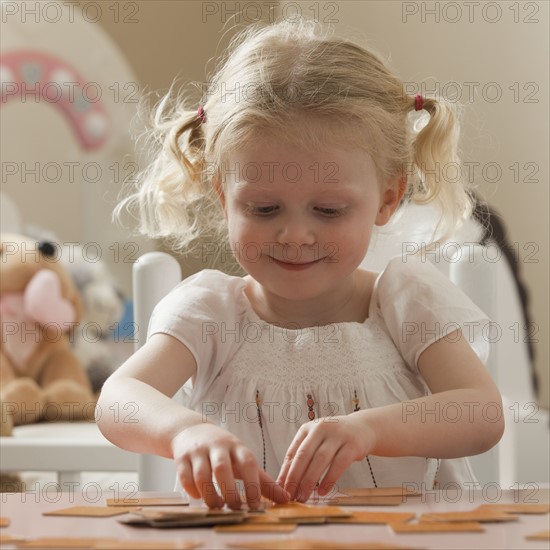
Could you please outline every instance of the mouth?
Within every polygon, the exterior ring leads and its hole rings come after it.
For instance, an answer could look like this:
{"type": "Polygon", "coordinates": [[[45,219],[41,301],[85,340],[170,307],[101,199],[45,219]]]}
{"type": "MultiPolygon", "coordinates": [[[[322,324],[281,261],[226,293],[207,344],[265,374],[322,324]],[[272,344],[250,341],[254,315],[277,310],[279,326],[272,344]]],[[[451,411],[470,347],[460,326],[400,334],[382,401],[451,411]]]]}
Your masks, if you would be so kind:
{"type": "Polygon", "coordinates": [[[274,258],[270,256],[270,261],[271,261],[282,268],[291,271],[300,271],[305,270],[321,262],[323,258],[318,259],[310,262],[287,262],[274,258]]]}

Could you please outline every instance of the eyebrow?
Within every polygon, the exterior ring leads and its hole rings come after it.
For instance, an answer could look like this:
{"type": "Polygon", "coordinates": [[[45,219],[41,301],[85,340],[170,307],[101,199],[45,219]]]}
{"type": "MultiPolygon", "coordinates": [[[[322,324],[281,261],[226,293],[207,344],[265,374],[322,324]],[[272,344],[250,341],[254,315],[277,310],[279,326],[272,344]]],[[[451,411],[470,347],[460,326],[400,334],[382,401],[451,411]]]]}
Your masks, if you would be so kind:
{"type": "MultiPolygon", "coordinates": [[[[232,181],[230,184],[235,190],[240,191],[256,190],[263,191],[272,191],[274,187],[273,182],[265,184],[257,182],[251,182],[244,178],[242,178],[237,181],[232,181]]],[[[315,182],[319,184],[319,192],[324,194],[336,191],[346,191],[344,190],[354,191],[354,186],[348,181],[339,181],[337,182],[315,182]]],[[[301,185],[299,180],[295,182],[291,181],[285,182],[291,185],[301,185]]]]}

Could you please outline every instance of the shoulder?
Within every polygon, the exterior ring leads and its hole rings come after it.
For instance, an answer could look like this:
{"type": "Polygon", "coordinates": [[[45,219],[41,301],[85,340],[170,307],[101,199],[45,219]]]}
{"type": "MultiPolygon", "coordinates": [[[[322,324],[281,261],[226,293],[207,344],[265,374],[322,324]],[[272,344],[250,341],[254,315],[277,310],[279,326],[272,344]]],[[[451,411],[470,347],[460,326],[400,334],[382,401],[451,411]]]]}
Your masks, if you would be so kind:
{"type": "Polygon", "coordinates": [[[147,333],[149,337],[159,332],[170,335],[186,346],[194,358],[197,366],[197,374],[192,388],[207,388],[234,351],[238,340],[225,337],[225,331],[220,328],[225,326],[232,331],[245,312],[242,288],[244,284],[242,278],[228,275],[218,270],[203,270],[183,280],[157,304],[150,319],[147,333]]]}
{"type": "Polygon", "coordinates": [[[157,309],[184,313],[193,313],[197,311],[209,311],[219,315],[226,307],[232,310],[239,309],[242,304],[242,293],[245,283],[241,277],[232,276],[215,269],[205,269],[186,278],[177,285],[159,302],[157,309]]]}
{"type": "Polygon", "coordinates": [[[384,270],[379,275],[379,285],[391,285],[395,286],[413,282],[422,286],[429,287],[434,278],[440,281],[449,281],[446,276],[441,273],[437,267],[427,260],[424,261],[417,257],[404,257],[400,255],[391,259],[384,270]]]}
{"type": "Polygon", "coordinates": [[[148,336],[158,332],[169,334],[184,343],[195,355],[197,363],[209,364],[211,358],[208,356],[207,348],[223,346],[224,342],[215,340],[210,341],[212,346],[205,346],[207,333],[215,334],[218,326],[223,323],[231,327],[244,316],[245,310],[242,288],[245,284],[240,277],[231,276],[217,270],[203,270],[183,280],[157,304],[152,313],[148,328],[148,336]]]}
{"type": "Polygon", "coordinates": [[[375,283],[376,298],[378,305],[383,306],[384,301],[393,300],[399,297],[403,298],[405,294],[415,302],[423,298],[437,301],[442,300],[447,301],[453,297],[462,300],[463,296],[458,297],[457,293],[461,294],[458,288],[438,267],[428,260],[423,260],[417,257],[404,257],[400,255],[391,259],[383,271],[379,273],[375,283]]]}
{"type": "Polygon", "coordinates": [[[436,266],[429,261],[422,261],[419,257],[403,258],[399,256],[392,259],[377,280],[377,301],[381,314],[394,342],[409,365],[416,369],[419,354],[431,344],[458,329],[468,334],[469,342],[483,362],[488,358],[488,346],[482,340],[483,329],[489,318],[477,305],[436,266]]]}
{"type": "Polygon", "coordinates": [[[213,288],[219,291],[225,288],[236,288],[240,286],[244,286],[244,282],[242,277],[229,275],[221,271],[214,269],[204,269],[182,280],[173,290],[177,290],[182,288],[193,287],[207,289],[213,288]]]}
{"type": "Polygon", "coordinates": [[[423,260],[417,257],[404,257],[400,255],[391,259],[384,270],[380,273],[376,282],[377,302],[385,316],[390,315],[402,321],[408,317],[425,310],[435,311],[467,307],[473,309],[477,309],[467,296],[435,265],[428,260],[423,260]]]}
{"type": "Polygon", "coordinates": [[[172,292],[176,293],[185,291],[191,288],[206,292],[213,291],[217,294],[224,294],[245,286],[243,278],[229,275],[221,271],[213,269],[204,269],[182,280],[179,284],[175,286],[172,292]]]}

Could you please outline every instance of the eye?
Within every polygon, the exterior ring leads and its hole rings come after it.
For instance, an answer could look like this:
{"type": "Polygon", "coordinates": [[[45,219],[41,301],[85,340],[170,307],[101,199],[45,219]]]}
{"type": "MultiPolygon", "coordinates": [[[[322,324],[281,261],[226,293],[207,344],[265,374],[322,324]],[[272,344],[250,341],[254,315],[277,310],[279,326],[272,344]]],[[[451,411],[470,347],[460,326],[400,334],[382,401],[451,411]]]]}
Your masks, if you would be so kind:
{"type": "Polygon", "coordinates": [[[254,215],[265,216],[272,214],[278,210],[278,206],[274,205],[262,206],[247,205],[247,212],[254,215]]]}
{"type": "Polygon", "coordinates": [[[345,209],[343,208],[335,208],[321,207],[317,207],[314,209],[323,215],[329,217],[337,217],[343,215],[345,209]]]}
{"type": "Polygon", "coordinates": [[[38,245],[38,249],[44,256],[49,257],[53,257],[56,253],[56,245],[53,243],[46,241],[41,241],[38,245]]]}

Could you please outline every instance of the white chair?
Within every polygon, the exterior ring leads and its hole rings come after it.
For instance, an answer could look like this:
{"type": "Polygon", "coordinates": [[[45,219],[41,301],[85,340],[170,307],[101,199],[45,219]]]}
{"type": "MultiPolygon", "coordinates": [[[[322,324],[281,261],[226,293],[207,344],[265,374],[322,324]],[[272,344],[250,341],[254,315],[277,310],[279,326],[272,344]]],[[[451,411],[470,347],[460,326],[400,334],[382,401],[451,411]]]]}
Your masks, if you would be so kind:
{"type": "Polygon", "coordinates": [[[501,442],[487,453],[472,458],[471,462],[480,480],[486,483],[498,481],[503,488],[520,488],[525,484],[550,481],[550,411],[539,409],[531,380],[530,363],[526,341],[532,333],[524,327],[522,307],[511,269],[504,257],[499,259],[495,248],[474,247],[471,257],[464,256],[462,260],[450,266],[449,276],[494,322],[494,328],[487,337],[491,343],[491,353],[487,366],[502,395],[506,430],[501,442]]]}
{"type": "MultiPolygon", "coordinates": [[[[161,252],[151,252],[141,256],[133,266],[133,284],[134,318],[137,330],[136,350],[144,344],[146,340],[149,320],[155,305],[175,286],[181,281],[181,268],[176,259],[168,254],[161,252]]],[[[138,477],[140,491],[170,491],[174,490],[176,478],[176,472],[173,460],[154,455],[141,454],[139,458],[138,477]]]]}
{"type": "Polygon", "coordinates": [[[138,464],[137,456],[133,453],[118,448],[105,439],[94,422],[58,422],[52,423],[45,422],[36,424],[25,425],[14,428],[13,437],[0,437],[0,464],[2,472],[56,472],[60,491],[73,491],[82,489],[80,485],[82,472],[136,472],[138,464]]]}
{"type": "MultiPolygon", "coordinates": [[[[489,451],[471,458],[471,464],[481,485],[496,483],[503,488],[517,487],[516,482],[548,482],[549,449],[548,412],[537,410],[537,418],[532,418],[533,409],[523,405],[536,403],[529,375],[529,363],[526,346],[510,333],[505,333],[513,323],[521,319],[519,299],[513,284],[511,272],[505,261],[494,261],[494,253],[479,245],[472,245],[480,235],[479,228],[466,225],[454,241],[448,241],[447,251],[435,262],[433,256],[426,257],[482,309],[502,332],[501,337],[487,336],[491,343],[491,353],[487,366],[503,397],[506,431],[499,444],[489,451]],[[520,443],[539,450],[536,457],[530,455],[527,460],[521,453],[520,443]]],[[[181,280],[181,272],[178,262],[168,254],[156,252],[143,255],[134,266],[134,302],[141,346],[146,337],[146,327],[155,304],[181,280]]],[[[140,458],[140,490],[170,490],[174,487],[175,469],[171,460],[143,454],[140,458]]],[[[375,271],[382,271],[390,258],[409,250],[399,238],[394,236],[379,236],[372,244],[362,266],[375,271]]],[[[406,245],[424,243],[428,227],[434,227],[429,214],[423,228],[418,223],[418,233],[406,245]]],[[[409,223],[412,216],[419,219],[417,210],[411,209],[403,218],[401,223],[409,223]]]]}

